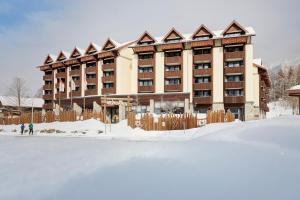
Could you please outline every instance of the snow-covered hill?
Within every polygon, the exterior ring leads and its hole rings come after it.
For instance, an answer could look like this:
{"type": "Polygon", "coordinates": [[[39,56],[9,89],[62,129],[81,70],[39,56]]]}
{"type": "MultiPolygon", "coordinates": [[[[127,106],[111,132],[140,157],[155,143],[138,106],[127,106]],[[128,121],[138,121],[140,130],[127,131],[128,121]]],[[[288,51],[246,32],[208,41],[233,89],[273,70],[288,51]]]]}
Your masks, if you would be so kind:
{"type": "MultiPolygon", "coordinates": [[[[190,199],[254,200],[280,200],[284,199],[295,200],[300,199],[300,169],[300,129],[299,116],[285,116],[285,117],[241,123],[220,124],[207,126],[193,130],[193,132],[178,132],[173,135],[185,135],[186,139],[190,134],[196,136],[185,140],[172,140],[173,133],[156,134],[156,139],[163,138],[159,141],[153,141],[148,138],[138,138],[135,134],[130,136],[136,140],[124,140],[116,137],[104,140],[88,137],[32,137],[6,136],[0,133],[0,200],[13,200],[17,199],[30,200],[70,199],[74,200],[91,199],[144,199],[171,199],[175,200],[190,199]]],[[[77,129],[86,129],[82,123],[77,129]]],[[[140,130],[137,135],[145,135],[140,130]]],[[[68,130],[72,129],[71,124],[68,130]]]]}

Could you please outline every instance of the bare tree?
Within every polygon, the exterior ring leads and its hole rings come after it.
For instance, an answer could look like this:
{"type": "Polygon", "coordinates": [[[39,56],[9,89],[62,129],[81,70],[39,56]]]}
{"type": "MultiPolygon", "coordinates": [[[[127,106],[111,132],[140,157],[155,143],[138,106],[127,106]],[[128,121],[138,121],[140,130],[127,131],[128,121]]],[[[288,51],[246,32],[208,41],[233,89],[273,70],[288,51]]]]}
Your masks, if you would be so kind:
{"type": "Polygon", "coordinates": [[[22,98],[27,97],[28,93],[28,88],[26,87],[26,83],[22,78],[16,77],[13,80],[13,81],[9,87],[8,88],[7,95],[11,97],[11,101],[14,106],[18,107],[18,109],[19,111],[22,103],[22,98]]]}
{"type": "Polygon", "coordinates": [[[42,87],[38,89],[34,97],[38,98],[42,98],[43,94],[43,87],[42,87]]]}

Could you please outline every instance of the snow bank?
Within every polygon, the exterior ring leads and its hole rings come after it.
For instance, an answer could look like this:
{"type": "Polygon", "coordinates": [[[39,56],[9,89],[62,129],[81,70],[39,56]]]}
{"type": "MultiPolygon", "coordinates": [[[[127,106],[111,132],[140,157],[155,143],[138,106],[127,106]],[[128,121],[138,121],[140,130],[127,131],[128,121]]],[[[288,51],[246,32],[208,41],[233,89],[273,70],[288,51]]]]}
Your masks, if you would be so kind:
{"type": "Polygon", "coordinates": [[[276,101],[268,104],[270,111],[266,113],[266,117],[269,118],[274,118],[282,116],[293,115],[293,109],[289,104],[287,101],[276,101]]]}

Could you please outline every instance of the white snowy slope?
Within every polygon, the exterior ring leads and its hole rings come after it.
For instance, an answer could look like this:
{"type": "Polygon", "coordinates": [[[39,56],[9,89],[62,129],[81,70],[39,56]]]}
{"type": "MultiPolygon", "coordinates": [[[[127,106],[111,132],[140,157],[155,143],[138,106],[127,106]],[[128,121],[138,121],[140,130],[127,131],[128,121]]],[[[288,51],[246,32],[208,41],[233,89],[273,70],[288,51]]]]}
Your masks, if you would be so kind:
{"type": "MultiPolygon", "coordinates": [[[[156,141],[151,141],[152,138],[141,138],[135,135],[131,135],[132,140],[121,140],[117,137],[103,140],[98,137],[18,137],[0,133],[0,200],[36,200],[69,199],[73,200],[92,199],[128,199],[132,200],[169,199],[182,200],[189,199],[256,200],[300,200],[300,116],[286,116],[279,118],[241,123],[221,124],[208,126],[184,133],[195,135],[187,140],[178,140],[183,133],[176,132],[174,133],[156,134],[156,141]],[[173,140],[173,135],[177,135],[177,140],[173,140]],[[208,134],[200,134],[204,131],[208,134]],[[162,141],[157,140],[162,137],[162,141]]],[[[137,130],[139,135],[145,135],[142,131],[137,130]]]]}
{"type": "Polygon", "coordinates": [[[296,110],[296,108],[293,109],[291,105],[286,101],[282,101],[284,100],[280,101],[277,101],[268,103],[268,106],[270,110],[266,113],[266,117],[269,118],[274,118],[282,116],[293,115],[295,113],[299,113],[296,110]]]}

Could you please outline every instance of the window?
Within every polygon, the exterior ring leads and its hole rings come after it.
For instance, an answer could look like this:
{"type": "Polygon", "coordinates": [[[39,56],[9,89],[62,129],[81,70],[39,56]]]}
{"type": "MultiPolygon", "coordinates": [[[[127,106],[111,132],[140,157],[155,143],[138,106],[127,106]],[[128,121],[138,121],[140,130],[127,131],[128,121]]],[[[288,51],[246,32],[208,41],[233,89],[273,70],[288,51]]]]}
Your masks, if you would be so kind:
{"type": "Polygon", "coordinates": [[[181,56],[181,51],[175,51],[173,52],[166,52],[164,53],[165,57],[172,57],[181,56]]]}
{"type": "Polygon", "coordinates": [[[80,70],[80,65],[75,65],[71,66],[71,71],[78,70],[80,70]]]}
{"type": "Polygon", "coordinates": [[[46,70],[45,75],[52,75],[52,71],[47,71],[46,70]]]}
{"type": "Polygon", "coordinates": [[[231,90],[226,90],[225,92],[225,96],[244,96],[244,93],[242,89],[229,89],[231,90]]]}
{"type": "Polygon", "coordinates": [[[96,89],[96,85],[87,85],[87,89],[89,90],[93,90],[96,89]]]}
{"type": "Polygon", "coordinates": [[[236,32],[232,33],[228,33],[224,35],[225,38],[234,37],[238,37],[242,35],[242,32],[236,32]]]}
{"type": "Polygon", "coordinates": [[[177,39],[169,39],[164,42],[168,43],[178,43],[182,40],[179,38],[175,38],[177,39]]]}
{"type": "Polygon", "coordinates": [[[52,90],[45,90],[45,95],[51,95],[52,94],[52,90]]]}
{"type": "Polygon", "coordinates": [[[88,68],[92,67],[96,67],[96,62],[89,62],[87,63],[86,64],[87,69],[88,68]]]}
{"type": "Polygon", "coordinates": [[[204,49],[196,49],[192,52],[194,52],[194,55],[200,55],[207,54],[211,54],[211,48],[206,48],[204,49]]]}
{"type": "Polygon", "coordinates": [[[52,81],[45,81],[45,85],[51,85],[52,83],[52,81]]]}
{"type": "Polygon", "coordinates": [[[103,64],[110,64],[114,63],[114,58],[109,58],[111,59],[107,59],[103,60],[103,64]]]}
{"type": "Polygon", "coordinates": [[[198,36],[200,37],[195,37],[194,40],[202,41],[203,40],[209,40],[210,38],[210,36],[198,36]]]}
{"type": "Polygon", "coordinates": [[[195,69],[207,69],[211,68],[211,63],[196,63],[195,65],[195,69]]]}
{"type": "Polygon", "coordinates": [[[104,83],[103,86],[103,88],[113,88],[114,86],[114,84],[112,83],[104,83]]]}
{"type": "Polygon", "coordinates": [[[152,86],[153,84],[153,80],[139,80],[138,83],[139,81],[139,86],[152,86]]]}
{"type": "Polygon", "coordinates": [[[104,71],[103,74],[104,77],[114,76],[114,71],[104,71]]]}
{"type": "Polygon", "coordinates": [[[45,102],[44,100],[45,104],[52,104],[52,100],[45,100],[45,102]]]}
{"type": "Polygon", "coordinates": [[[141,45],[146,45],[153,44],[155,42],[153,41],[142,41],[138,43],[141,45]]]}
{"type": "Polygon", "coordinates": [[[139,73],[142,73],[153,72],[153,67],[139,67],[139,70],[138,68],[139,73]]]}
{"type": "Polygon", "coordinates": [[[244,50],[244,47],[242,46],[233,46],[229,47],[225,47],[224,51],[225,49],[225,52],[240,52],[244,50]]]}
{"type": "Polygon", "coordinates": [[[152,53],[150,54],[139,54],[138,56],[139,61],[140,60],[153,59],[153,54],[152,53]]]}
{"type": "Polygon", "coordinates": [[[58,68],[57,71],[57,73],[64,73],[65,72],[65,68],[58,68]]]}
{"type": "Polygon", "coordinates": [[[209,76],[204,76],[202,77],[195,77],[195,83],[207,83],[211,82],[211,77],[209,76]]]}
{"type": "Polygon", "coordinates": [[[179,65],[166,65],[165,67],[165,71],[180,71],[181,70],[181,66],[179,65]]]}
{"type": "Polygon", "coordinates": [[[89,79],[91,79],[96,78],[96,74],[86,74],[86,78],[89,79]]]}
{"type": "Polygon", "coordinates": [[[240,67],[244,65],[244,64],[243,60],[239,60],[241,61],[231,61],[225,62],[225,66],[230,67],[240,67]]]}
{"type": "Polygon", "coordinates": [[[80,91],[80,88],[81,87],[77,86],[76,85],[75,90],[72,90],[76,92],[80,91]]]}
{"type": "Polygon", "coordinates": [[[79,81],[80,80],[80,76],[73,76],[72,79],[74,81],[79,81]]]}
{"type": "Polygon", "coordinates": [[[210,97],[211,95],[211,91],[209,90],[197,90],[199,91],[195,91],[194,94],[195,97],[210,97]]]}
{"type": "Polygon", "coordinates": [[[244,79],[243,75],[226,75],[225,78],[225,82],[237,82],[244,81],[244,79]]]}
{"type": "Polygon", "coordinates": [[[179,78],[174,78],[170,79],[166,79],[165,82],[166,85],[177,85],[181,84],[181,79],[179,78]]]}

